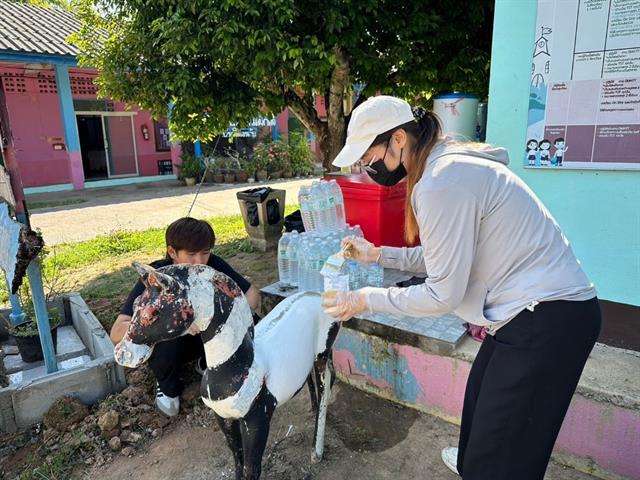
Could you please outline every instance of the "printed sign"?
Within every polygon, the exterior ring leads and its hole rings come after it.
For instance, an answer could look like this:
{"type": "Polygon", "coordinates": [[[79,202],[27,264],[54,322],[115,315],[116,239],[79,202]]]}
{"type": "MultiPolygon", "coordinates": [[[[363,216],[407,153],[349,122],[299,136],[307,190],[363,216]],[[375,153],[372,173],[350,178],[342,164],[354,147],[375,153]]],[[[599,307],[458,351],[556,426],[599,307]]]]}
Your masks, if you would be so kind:
{"type": "Polygon", "coordinates": [[[525,168],[563,168],[640,169],[640,0],[539,0],[538,5],[536,40],[534,44],[528,118],[527,142],[523,147],[525,168]]]}

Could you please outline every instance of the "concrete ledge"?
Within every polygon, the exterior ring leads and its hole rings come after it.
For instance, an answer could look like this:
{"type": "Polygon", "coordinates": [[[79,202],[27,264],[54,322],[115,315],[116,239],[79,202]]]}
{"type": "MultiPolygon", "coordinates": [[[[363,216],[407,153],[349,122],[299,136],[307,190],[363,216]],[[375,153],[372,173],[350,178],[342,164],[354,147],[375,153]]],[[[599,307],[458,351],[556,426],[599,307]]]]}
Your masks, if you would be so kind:
{"type": "Polygon", "coordinates": [[[40,421],[53,402],[62,396],[69,395],[79,398],[83,403],[91,404],[115,392],[122,390],[126,385],[123,368],[114,362],[113,347],[107,334],[79,294],[68,294],[70,316],[72,324],[90,356],[89,360],[71,368],[36,378],[12,384],[0,390],[0,430],[10,432],[23,428],[40,421]]]}

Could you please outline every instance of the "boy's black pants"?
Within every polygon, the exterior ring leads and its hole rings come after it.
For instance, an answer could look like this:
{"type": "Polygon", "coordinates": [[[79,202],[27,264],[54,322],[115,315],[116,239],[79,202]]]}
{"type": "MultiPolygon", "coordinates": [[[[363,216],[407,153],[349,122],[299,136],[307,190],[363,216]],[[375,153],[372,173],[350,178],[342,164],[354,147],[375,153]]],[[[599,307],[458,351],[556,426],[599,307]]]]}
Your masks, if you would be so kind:
{"type": "Polygon", "coordinates": [[[495,336],[487,336],[473,364],[466,387],[459,443],[458,469],[464,480],[542,480],[556,439],[586,361],[599,335],[601,318],[598,300],[594,298],[586,301],[555,301],[539,303],[533,311],[525,310],[497,332],[495,336]]]}
{"type": "Polygon", "coordinates": [[[170,397],[176,397],[180,395],[184,387],[180,379],[180,368],[186,363],[197,359],[204,356],[204,348],[200,335],[186,335],[156,344],[148,363],[158,382],[161,391],[166,395],[170,397]]]}

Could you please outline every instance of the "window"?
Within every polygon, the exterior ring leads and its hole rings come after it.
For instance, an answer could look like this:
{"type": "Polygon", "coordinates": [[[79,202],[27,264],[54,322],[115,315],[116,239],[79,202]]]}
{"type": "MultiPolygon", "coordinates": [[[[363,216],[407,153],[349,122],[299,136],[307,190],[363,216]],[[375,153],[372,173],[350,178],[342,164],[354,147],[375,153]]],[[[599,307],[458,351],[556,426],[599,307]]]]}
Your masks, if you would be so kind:
{"type": "Polygon", "coordinates": [[[171,146],[170,137],[170,132],[166,120],[154,120],[154,127],[155,139],[156,151],[169,151],[171,146]]]}

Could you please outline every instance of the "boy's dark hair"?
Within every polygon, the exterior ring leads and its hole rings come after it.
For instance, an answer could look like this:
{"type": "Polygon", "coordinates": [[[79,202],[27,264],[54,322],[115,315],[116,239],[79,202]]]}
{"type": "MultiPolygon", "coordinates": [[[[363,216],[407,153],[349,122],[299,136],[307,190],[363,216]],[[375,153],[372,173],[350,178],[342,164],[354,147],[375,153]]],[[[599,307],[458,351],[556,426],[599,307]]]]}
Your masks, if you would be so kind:
{"type": "Polygon", "coordinates": [[[558,142],[563,142],[565,141],[563,137],[559,137],[555,139],[554,144],[558,142]]]}
{"type": "Polygon", "coordinates": [[[215,234],[210,224],[204,220],[200,220],[189,217],[183,217],[170,224],[165,233],[166,247],[172,246],[176,251],[184,250],[195,252],[213,248],[215,244],[215,234]]]}

